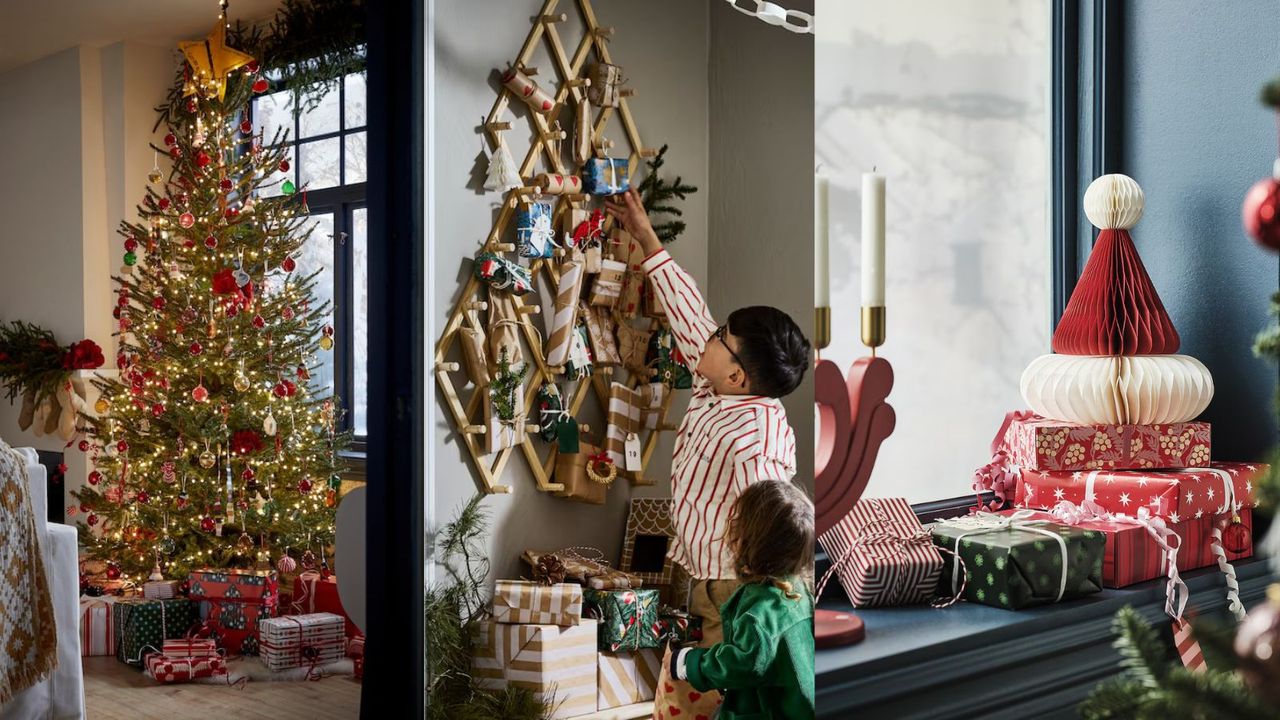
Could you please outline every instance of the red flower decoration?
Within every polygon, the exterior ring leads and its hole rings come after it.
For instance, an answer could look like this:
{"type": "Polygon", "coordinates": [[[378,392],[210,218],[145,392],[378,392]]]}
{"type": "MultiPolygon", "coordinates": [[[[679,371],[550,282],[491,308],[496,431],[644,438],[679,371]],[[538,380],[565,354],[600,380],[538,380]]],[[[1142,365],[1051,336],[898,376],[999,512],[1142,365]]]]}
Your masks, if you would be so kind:
{"type": "Polygon", "coordinates": [[[62,359],[62,365],[64,369],[73,370],[83,369],[87,370],[96,369],[102,366],[105,361],[102,349],[93,341],[89,339],[85,339],[71,346],[64,355],[62,359]]]}
{"type": "Polygon", "coordinates": [[[259,451],[263,446],[259,434],[252,430],[239,430],[232,435],[231,448],[235,453],[242,455],[247,455],[259,451]]]}

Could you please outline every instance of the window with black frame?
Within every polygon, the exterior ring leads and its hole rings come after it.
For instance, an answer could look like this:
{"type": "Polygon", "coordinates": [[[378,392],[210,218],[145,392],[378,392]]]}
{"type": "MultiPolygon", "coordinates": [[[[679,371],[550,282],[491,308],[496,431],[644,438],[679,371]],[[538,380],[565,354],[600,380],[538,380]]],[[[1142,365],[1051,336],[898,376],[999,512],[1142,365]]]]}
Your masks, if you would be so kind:
{"type": "Polygon", "coordinates": [[[279,130],[286,130],[290,152],[266,192],[270,194],[305,192],[312,233],[297,262],[300,274],[318,273],[316,295],[333,306],[334,345],[331,353],[317,354],[320,365],[312,379],[319,386],[329,388],[339,397],[343,411],[342,427],[354,434],[353,450],[362,453],[367,432],[367,317],[368,275],[367,270],[368,222],[366,204],[367,119],[366,86],[363,72],[345,75],[340,82],[317,86],[296,101],[289,90],[265,94],[254,99],[251,111],[255,134],[262,131],[269,140],[279,130]]]}

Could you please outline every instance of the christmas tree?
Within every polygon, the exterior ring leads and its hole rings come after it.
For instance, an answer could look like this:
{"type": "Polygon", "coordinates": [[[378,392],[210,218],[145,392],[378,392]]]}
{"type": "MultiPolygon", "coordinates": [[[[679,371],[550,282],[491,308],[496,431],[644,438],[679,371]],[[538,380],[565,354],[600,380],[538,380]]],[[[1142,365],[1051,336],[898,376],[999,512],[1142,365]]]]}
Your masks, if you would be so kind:
{"type": "Polygon", "coordinates": [[[226,27],[222,18],[206,40],[183,44],[185,61],[155,127],[167,126],[163,149],[173,163],[167,174],[154,169],[136,221],[121,223],[126,249],[122,274],[116,277],[119,375],[94,382],[102,394],[93,414],[82,418],[88,435],[79,444],[92,460],[88,484],[76,494],[82,542],[92,557],[109,562],[108,574],[140,582],[157,564],[167,578],[182,579],[191,568],[264,566],[287,553],[304,558],[304,565],[332,542],[339,480],[337,454],[346,437],[335,433],[335,399],[309,382],[315,353],[333,348],[328,306],[314,301],[315,274],[302,273],[297,259],[307,239],[305,193],[288,181],[277,185],[272,172],[287,170],[283,133],[269,139],[255,133],[246,113],[252,97],[271,88],[253,58],[226,46],[226,27]]]}

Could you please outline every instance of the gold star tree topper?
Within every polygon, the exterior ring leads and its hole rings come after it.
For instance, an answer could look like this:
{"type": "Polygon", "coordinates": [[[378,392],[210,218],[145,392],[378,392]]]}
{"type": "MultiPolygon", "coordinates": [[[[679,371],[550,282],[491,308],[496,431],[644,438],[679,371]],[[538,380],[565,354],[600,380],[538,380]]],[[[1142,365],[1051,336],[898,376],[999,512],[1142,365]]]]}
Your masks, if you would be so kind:
{"type": "Polygon", "coordinates": [[[226,75],[254,61],[252,56],[226,46],[226,27],[221,17],[208,36],[201,40],[179,42],[179,48],[194,71],[196,76],[186,89],[185,96],[194,94],[198,85],[212,83],[216,89],[217,95],[220,101],[224,99],[226,86],[226,75]]]}

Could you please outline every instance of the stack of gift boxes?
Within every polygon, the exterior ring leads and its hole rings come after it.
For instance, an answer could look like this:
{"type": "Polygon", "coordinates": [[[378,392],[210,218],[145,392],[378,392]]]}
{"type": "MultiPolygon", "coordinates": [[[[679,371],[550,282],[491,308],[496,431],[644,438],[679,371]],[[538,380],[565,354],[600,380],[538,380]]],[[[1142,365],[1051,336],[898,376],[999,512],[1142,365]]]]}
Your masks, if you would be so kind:
{"type": "Polygon", "coordinates": [[[1179,622],[1183,611],[1175,597],[1186,592],[1181,572],[1216,565],[1225,575],[1230,607],[1239,614],[1230,561],[1252,556],[1252,512],[1255,488],[1269,469],[1265,465],[1213,460],[1209,424],[1195,420],[1212,398],[1212,377],[1199,361],[1177,354],[1179,338],[1141,262],[1128,232],[1142,214],[1142,192],[1130,177],[1111,175],[1095,180],[1085,197],[1086,214],[1102,231],[1052,340],[1055,353],[1033,360],[1022,377],[1022,395],[1033,410],[1010,413],[993,441],[991,462],[975,473],[974,489],[995,497],[967,516],[940,521],[925,529],[902,499],[862,499],[848,516],[820,538],[844,587],[855,606],[898,605],[932,600],[939,606],[961,599],[1011,610],[1061,601],[1158,578],[1167,578],[1168,612],[1179,622]]]}
{"type": "Polygon", "coordinates": [[[292,593],[282,596],[275,571],[227,570],[194,570],[183,584],[177,581],[147,581],[139,591],[121,587],[120,595],[88,596],[81,598],[82,655],[113,655],[122,662],[139,667],[160,682],[177,682],[227,674],[227,658],[258,655],[272,672],[301,667],[319,667],[350,655],[359,669],[363,664],[363,638],[341,608],[334,577],[306,571],[293,578],[292,593]]]}
{"type": "MultiPolygon", "coordinates": [[[[700,636],[699,622],[683,612],[660,605],[658,588],[641,588],[639,579],[612,570],[606,574],[580,578],[587,586],[572,582],[554,582],[543,573],[544,581],[497,580],[491,616],[476,624],[473,674],[487,687],[515,686],[529,689],[546,699],[553,708],[552,718],[570,718],[654,700],[665,644],[695,642],[700,636]]],[[[563,566],[555,556],[540,555],[537,567],[563,566]]]]}

